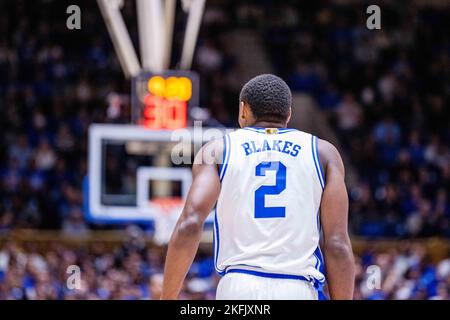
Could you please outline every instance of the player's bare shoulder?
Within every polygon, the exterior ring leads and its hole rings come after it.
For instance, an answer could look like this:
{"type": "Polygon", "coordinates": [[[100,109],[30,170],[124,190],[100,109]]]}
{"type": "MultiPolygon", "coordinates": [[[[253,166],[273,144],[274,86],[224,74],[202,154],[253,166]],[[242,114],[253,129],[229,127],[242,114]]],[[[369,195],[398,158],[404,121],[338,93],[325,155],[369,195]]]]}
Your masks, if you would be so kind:
{"type": "Polygon", "coordinates": [[[322,139],[318,139],[318,150],[320,158],[320,161],[326,175],[327,169],[331,166],[339,171],[345,176],[345,171],[344,164],[342,160],[341,156],[337,148],[333,144],[326,140],[322,139]]]}

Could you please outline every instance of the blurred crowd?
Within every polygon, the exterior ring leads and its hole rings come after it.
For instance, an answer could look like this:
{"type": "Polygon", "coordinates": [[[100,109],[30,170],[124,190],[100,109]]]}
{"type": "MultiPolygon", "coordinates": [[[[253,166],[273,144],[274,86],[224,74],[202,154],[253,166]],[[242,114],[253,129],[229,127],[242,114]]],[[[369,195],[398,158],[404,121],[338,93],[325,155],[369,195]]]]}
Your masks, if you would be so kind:
{"type": "MultiPolygon", "coordinates": [[[[24,299],[28,300],[51,299],[105,299],[124,300],[159,299],[161,293],[163,276],[164,249],[145,245],[139,232],[132,232],[129,239],[117,247],[112,247],[106,243],[99,242],[91,243],[88,248],[84,246],[70,246],[55,242],[50,244],[43,250],[34,244],[22,244],[12,241],[7,242],[0,248],[0,299],[24,299]]],[[[382,299],[396,300],[415,299],[450,299],[450,258],[433,263],[422,245],[407,243],[401,247],[384,252],[367,249],[360,257],[356,257],[357,268],[354,298],[375,300],[382,299]]],[[[219,276],[215,273],[212,257],[208,254],[209,250],[201,250],[190,270],[180,297],[182,299],[214,299],[219,276]]]]}
{"type": "Polygon", "coordinates": [[[358,300],[362,299],[367,300],[450,300],[450,258],[443,259],[434,264],[426,249],[423,245],[407,243],[400,246],[383,252],[367,249],[360,257],[356,256],[356,277],[354,298],[358,300]]]}
{"type": "Polygon", "coordinates": [[[442,7],[422,6],[385,1],[381,3],[381,30],[369,30],[366,26],[366,1],[340,5],[341,1],[324,2],[280,1],[263,1],[264,5],[256,2],[247,2],[243,17],[258,28],[277,72],[285,78],[293,91],[307,93],[313,96],[334,129],[338,132],[342,146],[359,175],[359,182],[350,189],[352,228],[354,233],[368,236],[425,237],[432,235],[450,236],[450,125],[449,95],[450,91],[450,46],[449,37],[450,5],[441,2],[442,7]]]}
{"type": "MultiPolygon", "coordinates": [[[[97,226],[88,225],[83,218],[82,181],[87,172],[87,131],[90,123],[130,123],[130,82],[124,77],[96,1],[33,1],[19,0],[14,2],[0,1],[0,11],[4,13],[0,21],[0,125],[2,129],[0,155],[0,232],[18,228],[60,229],[71,234],[81,234],[97,226]],[[66,7],[71,4],[78,4],[82,10],[82,30],[67,30],[66,25],[66,7]]],[[[230,87],[223,79],[235,66],[234,58],[228,51],[223,35],[229,28],[219,24],[213,16],[201,30],[193,69],[200,73],[201,89],[200,106],[212,106],[204,109],[197,116],[205,120],[205,125],[230,125],[235,122],[226,106],[236,106],[237,93],[229,94],[230,87]]],[[[187,15],[179,7],[175,23],[172,65],[179,59],[187,15]]],[[[121,11],[134,44],[138,49],[138,40],[135,1],[125,1],[121,11]]]]}
{"type": "MultiPolygon", "coordinates": [[[[259,33],[276,72],[286,80],[294,92],[310,94],[318,104],[329,123],[339,135],[341,145],[348,156],[349,162],[358,171],[359,181],[350,187],[351,213],[351,227],[353,233],[368,236],[407,237],[450,236],[450,125],[449,95],[450,91],[450,48],[449,35],[450,7],[443,2],[436,7],[411,3],[406,7],[402,4],[393,2],[381,2],[381,30],[369,30],[366,26],[366,3],[357,1],[305,2],[304,1],[247,1],[238,5],[233,1],[212,1],[204,16],[214,18],[224,31],[233,26],[252,29],[259,33]]],[[[217,112],[221,107],[211,103],[208,107],[217,112]]]]}
{"type": "MultiPolygon", "coordinates": [[[[352,232],[366,236],[421,237],[436,235],[450,237],[450,231],[449,70],[448,9],[415,6],[399,7],[394,3],[384,3],[382,7],[382,29],[374,31],[366,29],[364,4],[345,5],[289,1],[231,1],[211,0],[206,9],[193,68],[201,74],[201,106],[205,107],[207,124],[236,126],[237,99],[238,93],[230,80],[240,67],[236,56],[231,52],[226,33],[234,28],[250,28],[261,35],[276,72],[287,80],[293,91],[312,95],[339,136],[346,153],[359,174],[358,184],[350,186],[352,232]]],[[[87,129],[92,122],[127,123],[130,118],[129,94],[130,84],[123,76],[104,24],[95,2],[81,1],[83,23],[80,31],[67,31],[65,24],[65,1],[20,1],[0,3],[0,11],[9,13],[0,20],[0,125],[3,133],[0,138],[0,231],[18,227],[60,228],[70,233],[84,233],[91,227],[83,219],[81,185],[86,172],[87,129]]],[[[126,1],[122,11],[133,40],[137,45],[134,1],[126,1]]],[[[175,32],[172,62],[177,61],[182,39],[180,32],[175,32]]],[[[178,14],[174,29],[182,31],[186,17],[178,14]]]]}
{"type": "MultiPolygon", "coordinates": [[[[381,2],[382,30],[367,30],[364,1],[341,5],[341,1],[263,1],[209,0],[207,4],[193,66],[201,78],[200,104],[204,109],[196,115],[210,125],[236,126],[238,87],[233,80],[240,68],[238,56],[231,48],[227,32],[237,29],[249,29],[259,34],[275,71],[287,81],[294,92],[310,94],[339,136],[344,151],[359,174],[358,182],[349,188],[352,233],[373,237],[407,237],[450,236],[450,113],[449,6],[437,8],[385,1],[381,2]]],[[[64,233],[80,235],[104,226],[88,225],[83,216],[82,181],[87,172],[87,129],[92,122],[128,123],[130,118],[130,83],[123,76],[103,20],[95,1],[17,1],[0,1],[0,129],[0,234],[15,228],[61,229],[64,233]],[[78,4],[82,9],[82,30],[70,31],[66,28],[66,9],[69,4],[78,4]]],[[[114,250],[103,243],[92,244],[90,248],[54,243],[43,252],[36,244],[24,245],[9,240],[0,246],[0,299],[158,299],[161,290],[164,253],[161,249],[144,246],[141,236],[134,236],[114,250]],[[75,290],[69,289],[67,268],[76,264],[81,270],[80,288],[75,290]]],[[[450,259],[431,262],[423,246],[408,245],[403,248],[380,252],[368,249],[357,261],[356,299],[450,299],[450,259]],[[379,283],[370,276],[379,271],[382,277],[379,283]]],[[[181,297],[187,299],[213,299],[218,278],[215,274],[211,254],[200,252],[190,272],[181,297]]],[[[123,15],[136,48],[138,44],[135,2],[124,1],[123,15]]],[[[186,16],[177,14],[172,65],[179,59],[186,16]]]]}
{"type": "MultiPolygon", "coordinates": [[[[372,236],[421,236],[440,235],[450,237],[450,210],[449,193],[450,183],[449,118],[449,47],[448,30],[449,10],[416,7],[400,8],[393,3],[384,4],[382,10],[382,29],[374,31],[366,29],[363,4],[341,5],[289,1],[237,2],[216,0],[208,3],[193,68],[201,74],[201,105],[207,108],[210,124],[235,126],[237,92],[227,79],[240,67],[227,42],[227,32],[234,27],[250,28],[261,34],[277,73],[286,78],[293,91],[311,94],[340,136],[344,148],[359,174],[359,182],[350,188],[352,231],[357,234],[372,236]]],[[[124,78],[95,2],[83,2],[83,26],[81,31],[68,31],[65,26],[65,16],[55,12],[64,9],[65,2],[21,1],[1,2],[0,10],[11,13],[0,20],[0,123],[3,133],[0,139],[0,231],[16,227],[60,228],[73,233],[85,232],[89,227],[83,219],[81,186],[86,170],[87,127],[93,122],[129,122],[129,83],[124,78]]],[[[134,3],[126,2],[122,12],[126,21],[133,21],[135,14],[134,3]]],[[[183,28],[185,17],[178,17],[175,26],[177,31],[183,28]]],[[[137,41],[136,25],[130,23],[129,28],[133,40],[137,41]]],[[[182,37],[175,32],[174,51],[181,45],[182,37]]]]}
{"type": "MultiPolygon", "coordinates": [[[[161,294],[163,277],[163,264],[165,256],[165,251],[158,247],[147,246],[143,241],[144,235],[136,229],[128,233],[128,239],[119,246],[112,246],[105,242],[89,243],[89,248],[80,244],[73,246],[66,245],[56,242],[48,243],[40,248],[31,243],[22,244],[12,241],[6,242],[0,249],[0,300],[9,299],[43,300],[54,299],[101,299],[124,300],[159,299],[161,294]]],[[[200,252],[189,273],[180,299],[214,299],[218,277],[215,273],[212,259],[208,254],[200,252]]]]}
{"type": "Polygon", "coordinates": [[[377,31],[368,30],[365,25],[364,5],[307,9],[295,10],[295,6],[286,6],[279,9],[290,13],[290,23],[282,19],[275,19],[267,31],[271,36],[266,39],[276,39],[269,46],[274,58],[281,52],[287,52],[287,59],[278,62],[280,72],[286,75],[293,90],[309,93],[314,96],[332,125],[340,135],[340,139],[359,175],[359,184],[350,188],[351,210],[353,232],[369,236],[422,236],[439,235],[450,236],[450,204],[449,200],[450,180],[449,82],[450,70],[448,26],[450,10],[398,6],[391,4],[382,5],[382,29],[377,31]]]}

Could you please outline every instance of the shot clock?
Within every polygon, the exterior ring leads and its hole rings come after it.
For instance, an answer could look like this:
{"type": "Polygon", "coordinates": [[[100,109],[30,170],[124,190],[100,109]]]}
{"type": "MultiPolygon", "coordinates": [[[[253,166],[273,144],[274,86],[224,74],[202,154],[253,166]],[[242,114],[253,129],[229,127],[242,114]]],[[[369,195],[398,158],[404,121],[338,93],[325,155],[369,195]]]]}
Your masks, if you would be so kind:
{"type": "Polygon", "coordinates": [[[188,111],[188,107],[198,106],[199,92],[198,76],[195,72],[187,71],[168,71],[161,74],[156,74],[145,71],[133,78],[132,85],[132,119],[133,123],[141,125],[149,129],[156,130],[163,130],[161,129],[173,130],[186,127],[188,111]]]}

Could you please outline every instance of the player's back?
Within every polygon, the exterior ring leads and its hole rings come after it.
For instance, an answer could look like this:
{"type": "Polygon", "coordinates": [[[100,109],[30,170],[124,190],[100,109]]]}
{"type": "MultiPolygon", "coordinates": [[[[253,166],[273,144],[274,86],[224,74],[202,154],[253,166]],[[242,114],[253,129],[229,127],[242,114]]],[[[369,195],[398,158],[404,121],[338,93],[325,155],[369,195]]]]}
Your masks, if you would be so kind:
{"type": "Polygon", "coordinates": [[[271,278],[282,278],[310,281],[316,288],[324,282],[323,261],[319,246],[320,230],[319,212],[324,180],[317,149],[317,138],[307,133],[292,129],[255,128],[249,127],[230,133],[224,137],[224,159],[219,171],[221,183],[221,190],[216,209],[214,240],[215,265],[219,274],[234,273],[242,273],[271,278]]]}

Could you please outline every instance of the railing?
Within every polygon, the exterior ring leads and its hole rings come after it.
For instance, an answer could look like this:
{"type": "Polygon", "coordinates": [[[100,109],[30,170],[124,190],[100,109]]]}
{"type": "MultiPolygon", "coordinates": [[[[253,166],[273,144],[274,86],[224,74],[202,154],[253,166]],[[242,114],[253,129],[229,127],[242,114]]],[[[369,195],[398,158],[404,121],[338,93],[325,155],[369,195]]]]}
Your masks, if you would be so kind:
{"type": "MultiPolygon", "coordinates": [[[[113,231],[90,231],[82,235],[70,235],[60,231],[49,231],[25,229],[11,231],[11,232],[0,234],[0,250],[4,247],[7,242],[12,241],[27,247],[33,247],[34,250],[43,251],[53,246],[63,245],[76,248],[89,248],[100,243],[106,248],[114,248],[131,238],[126,231],[111,230],[113,231]]],[[[353,250],[357,255],[361,255],[365,250],[372,250],[375,252],[390,252],[393,250],[402,250],[406,248],[411,248],[415,246],[420,246],[426,250],[432,261],[438,261],[450,256],[450,239],[434,238],[408,240],[390,239],[370,239],[359,237],[352,237],[353,250]]],[[[212,235],[212,231],[205,231],[202,240],[202,250],[211,250],[212,235]]],[[[140,235],[140,240],[145,242],[147,246],[152,247],[158,250],[163,250],[166,248],[156,245],[153,241],[151,235],[147,234],[140,235]]]]}

